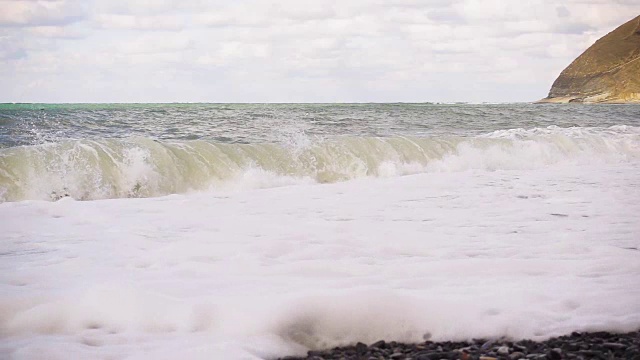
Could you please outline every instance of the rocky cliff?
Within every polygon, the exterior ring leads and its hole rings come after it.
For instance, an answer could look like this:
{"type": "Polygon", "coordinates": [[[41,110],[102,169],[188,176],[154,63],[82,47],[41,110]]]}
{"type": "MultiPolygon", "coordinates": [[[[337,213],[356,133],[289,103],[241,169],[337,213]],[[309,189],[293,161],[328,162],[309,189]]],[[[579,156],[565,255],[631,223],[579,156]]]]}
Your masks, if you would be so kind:
{"type": "Polygon", "coordinates": [[[640,16],[637,16],[608,34],[597,41],[563,70],[552,86],[548,96],[539,102],[623,103],[640,102],[640,16]]]}

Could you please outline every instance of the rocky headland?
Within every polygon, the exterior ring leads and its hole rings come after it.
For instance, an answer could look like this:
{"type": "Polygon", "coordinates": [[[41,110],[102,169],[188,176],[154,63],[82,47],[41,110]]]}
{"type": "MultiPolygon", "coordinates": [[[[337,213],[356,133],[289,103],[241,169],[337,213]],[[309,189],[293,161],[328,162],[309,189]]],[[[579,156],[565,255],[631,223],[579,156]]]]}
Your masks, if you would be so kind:
{"type": "Polygon", "coordinates": [[[589,103],[640,103],[640,16],[637,16],[598,40],[563,70],[551,87],[548,97],[538,102],[564,103],[572,102],[589,103]]]}

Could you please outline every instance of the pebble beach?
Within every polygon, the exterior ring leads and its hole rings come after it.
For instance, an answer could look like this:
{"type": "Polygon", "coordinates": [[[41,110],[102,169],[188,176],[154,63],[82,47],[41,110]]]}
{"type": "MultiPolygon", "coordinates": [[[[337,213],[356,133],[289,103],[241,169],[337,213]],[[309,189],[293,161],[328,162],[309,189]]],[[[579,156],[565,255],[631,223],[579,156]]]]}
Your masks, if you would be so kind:
{"type": "Polygon", "coordinates": [[[508,360],[529,359],[550,360],[573,359],[579,360],[594,359],[640,359],[640,330],[626,333],[590,332],[581,333],[577,332],[565,336],[555,337],[544,341],[495,339],[491,340],[483,339],[477,339],[467,342],[437,342],[427,341],[416,344],[407,344],[392,342],[378,341],[369,345],[360,342],[352,346],[340,347],[324,351],[309,351],[306,357],[285,357],[280,360],[328,360],[351,359],[380,360],[392,359],[399,360],[438,360],[443,359],[458,360],[508,360]]]}

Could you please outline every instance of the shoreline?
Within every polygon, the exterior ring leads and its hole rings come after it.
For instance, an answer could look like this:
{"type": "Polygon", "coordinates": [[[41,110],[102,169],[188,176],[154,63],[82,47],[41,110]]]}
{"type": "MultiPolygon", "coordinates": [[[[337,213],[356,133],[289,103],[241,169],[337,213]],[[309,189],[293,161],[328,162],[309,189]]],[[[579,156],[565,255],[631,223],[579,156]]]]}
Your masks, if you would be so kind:
{"type": "Polygon", "coordinates": [[[279,360],[321,360],[344,359],[383,360],[389,359],[400,360],[437,360],[441,359],[460,360],[488,360],[549,359],[553,360],[570,359],[640,359],[640,329],[626,333],[596,332],[574,332],[568,335],[555,337],[542,341],[505,339],[477,339],[462,342],[444,341],[437,342],[427,341],[415,344],[409,344],[392,341],[388,342],[381,340],[369,345],[363,343],[319,351],[308,351],[307,356],[290,356],[279,358],[279,360]]]}

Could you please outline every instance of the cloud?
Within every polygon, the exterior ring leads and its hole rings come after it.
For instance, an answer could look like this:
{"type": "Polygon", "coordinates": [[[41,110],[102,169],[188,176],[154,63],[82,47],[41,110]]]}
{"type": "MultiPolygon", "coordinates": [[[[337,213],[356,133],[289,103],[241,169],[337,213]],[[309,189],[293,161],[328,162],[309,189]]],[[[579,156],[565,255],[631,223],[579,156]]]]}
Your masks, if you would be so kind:
{"type": "Polygon", "coordinates": [[[0,26],[43,26],[66,25],[82,20],[84,17],[84,5],[79,1],[38,1],[16,0],[0,0],[0,26]]]}
{"type": "Polygon", "coordinates": [[[107,48],[109,53],[130,55],[131,54],[150,54],[183,52],[193,47],[193,41],[184,35],[179,33],[170,35],[153,33],[148,33],[137,36],[115,43],[110,44],[107,48]]]}
{"type": "Polygon", "coordinates": [[[34,26],[27,29],[28,34],[38,38],[63,39],[80,39],[84,37],[84,34],[76,29],[70,27],[64,26],[34,26]]]}
{"type": "Polygon", "coordinates": [[[207,6],[216,7],[224,3],[224,1],[208,0],[209,1],[193,0],[183,0],[179,1],[171,0],[98,0],[93,2],[92,6],[95,13],[102,14],[133,15],[143,15],[141,16],[174,14],[182,12],[192,12],[196,13],[208,8],[207,6]]]}
{"type": "Polygon", "coordinates": [[[563,18],[569,17],[571,13],[570,12],[565,6],[557,6],[556,8],[556,12],[558,16],[558,17],[563,18]]]}
{"type": "Polygon", "coordinates": [[[253,27],[258,28],[270,25],[273,22],[266,16],[257,12],[246,14],[241,10],[235,10],[224,13],[206,13],[198,14],[194,16],[195,23],[205,26],[216,27],[253,27]]]}
{"type": "Polygon", "coordinates": [[[8,36],[0,36],[0,60],[4,61],[24,59],[27,55],[26,50],[18,43],[8,36]]]}
{"type": "Polygon", "coordinates": [[[97,27],[105,29],[122,29],[145,30],[162,30],[167,31],[176,30],[180,30],[184,28],[184,19],[175,16],[163,15],[141,16],[110,14],[100,14],[93,19],[97,27]]]}
{"type": "Polygon", "coordinates": [[[66,97],[66,101],[476,101],[524,101],[543,97],[557,74],[594,41],[640,11],[640,3],[624,0],[533,0],[525,2],[506,0],[361,0],[276,1],[240,0],[234,2],[191,0],[180,1],[158,0],[0,1],[0,40],[0,77],[13,79],[10,86],[0,89],[0,101],[43,100],[66,97]],[[28,88],[37,78],[39,86],[28,88]],[[161,82],[171,82],[170,90],[161,82]],[[55,91],[64,83],[65,91],[55,91]]]}

